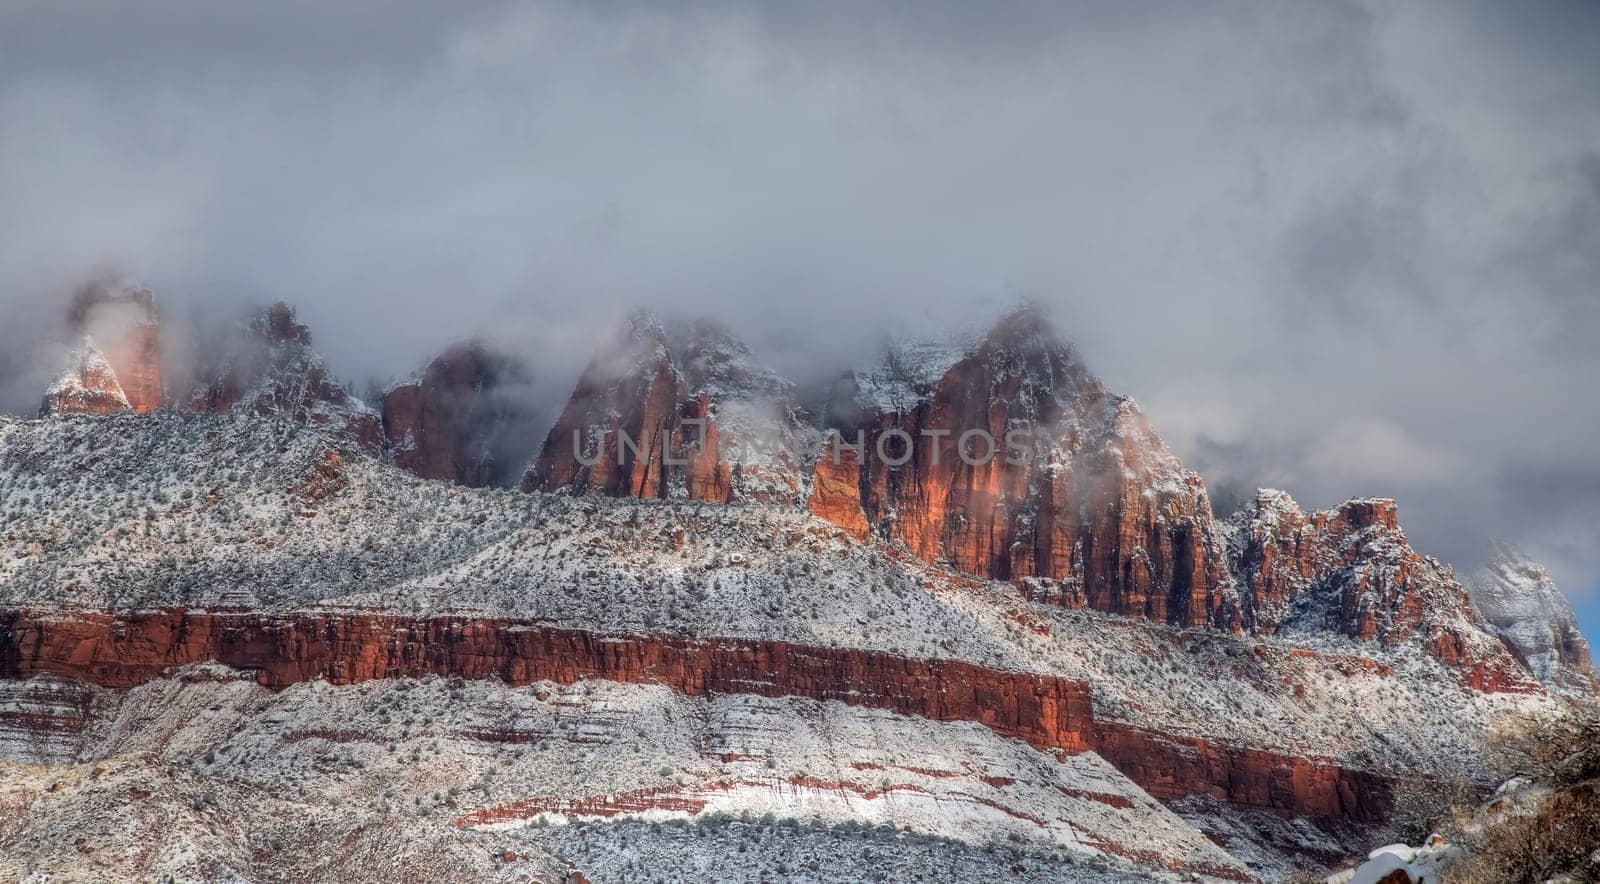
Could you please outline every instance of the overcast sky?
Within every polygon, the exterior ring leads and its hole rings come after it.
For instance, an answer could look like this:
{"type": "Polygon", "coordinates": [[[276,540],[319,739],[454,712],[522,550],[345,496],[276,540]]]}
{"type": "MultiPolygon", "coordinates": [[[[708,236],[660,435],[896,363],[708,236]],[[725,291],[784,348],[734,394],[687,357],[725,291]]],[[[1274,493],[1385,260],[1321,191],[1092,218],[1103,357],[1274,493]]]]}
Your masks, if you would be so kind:
{"type": "Polygon", "coordinates": [[[1318,508],[1356,494],[1394,496],[1415,545],[1469,568],[1493,535],[1521,543],[1550,565],[1596,636],[1600,625],[1600,123],[1600,3],[1315,3],[463,4],[364,1],[244,4],[165,0],[141,3],[8,0],[0,19],[0,409],[30,412],[56,366],[47,343],[73,286],[93,272],[129,272],[150,283],[174,324],[281,297],[298,305],[339,375],[361,381],[408,372],[455,338],[488,333],[527,354],[553,397],[573,379],[599,326],[629,304],[721,316],[785,371],[804,376],[858,356],[883,328],[981,320],[1020,295],[1044,300],[1110,386],[1139,398],[1176,451],[1221,491],[1274,484],[1318,508]]]}

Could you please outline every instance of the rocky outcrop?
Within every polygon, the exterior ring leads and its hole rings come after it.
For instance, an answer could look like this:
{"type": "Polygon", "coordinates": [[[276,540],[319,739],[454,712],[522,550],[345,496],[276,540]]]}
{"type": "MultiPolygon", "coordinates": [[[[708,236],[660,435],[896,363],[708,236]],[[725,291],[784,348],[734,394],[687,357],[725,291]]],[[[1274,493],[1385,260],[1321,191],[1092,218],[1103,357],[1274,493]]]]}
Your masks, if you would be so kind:
{"type": "Polygon", "coordinates": [[[746,347],[715,323],[699,322],[669,332],[656,317],[643,311],[634,313],[590,361],[523,483],[524,489],[656,499],[796,501],[803,493],[793,440],[804,433],[791,411],[789,386],[756,363],[746,347]]]}
{"type": "Polygon", "coordinates": [[[69,367],[63,374],[45,393],[39,413],[44,417],[77,414],[103,415],[133,411],[132,407],[117,378],[115,371],[103,354],[87,340],[71,354],[69,367]]]}
{"type": "Polygon", "coordinates": [[[264,615],[169,611],[121,615],[14,611],[0,615],[0,678],[25,679],[43,673],[122,689],[145,683],[176,667],[210,660],[254,672],[261,685],[278,688],[319,677],[337,683],[434,674],[526,684],[543,679],[566,683],[588,678],[659,684],[691,696],[720,692],[802,697],[884,709],[941,721],[971,721],[1043,749],[1097,752],[1152,794],[1166,798],[1207,794],[1248,808],[1376,822],[1387,812],[1391,784],[1380,776],[1318,759],[1215,744],[1199,738],[1168,737],[1096,716],[1089,685],[1077,680],[989,668],[955,659],[914,659],[876,651],[798,645],[758,639],[693,639],[676,636],[609,635],[502,620],[339,614],[264,615]]]}
{"type": "Polygon", "coordinates": [[[1416,639],[1433,656],[1463,670],[1469,683],[1482,690],[1533,690],[1527,671],[1471,605],[1466,592],[1446,565],[1413,551],[1400,527],[1395,502],[1387,499],[1353,499],[1332,510],[1306,514],[1282,491],[1262,490],[1251,508],[1233,518],[1231,550],[1232,566],[1243,587],[1244,619],[1247,627],[1264,634],[1292,630],[1334,632],[1391,646],[1416,639]]]}
{"type": "Polygon", "coordinates": [[[101,281],[86,286],[76,294],[69,315],[69,324],[75,334],[93,339],[103,354],[131,410],[138,413],[147,413],[163,406],[165,400],[162,353],[158,312],[151,290],[136,283],[101,281]]]}
{"type": "Polygon", "coordinates": [[[1576,690],[1593,689],[1594,681],[1589,645],[1580,632],[1571,606],[1546,569],[1529,559],[1526,554],[1506,544],[1497,544],[1491,561],[1468,582],[1468,589],[1477,608],[1526,659],[1535,677],[1548,686],[1576,690]]]}
{"type": "Polygon", "coordinates": [[[446,480],[473,487],[506,484],[520,473],[532,449],[529,408],[519,394],[529,381],[526,369],[517,359],[492,351],[479,341],[454,345],[429,363],[419,379],[395,385],[385,393],[381,405],[383,428],[394,464],[422,478],[446,480]]]}
{"type": "MultiPolygon", "coordinates": [[[[824,411],[858,462],[862,514],[854,513],[837,493],[813,512],[847,527],[862,518],[882,538],[903,543],[919,557],[995,580],[1035,578],[1044,597],[1066,599],[1099,610],[1186,625],[1240,626],[1237,600],[1203,483],[1166,448],[1132,400],[1109,393],[1054,331],[1041,310],[1026,308],[1009,313],[975,348],[931,370],[928,351],[891,351],[882,370],[846,379],[824,411]]],[[[836,457],[836,443],[818,454],[815,481],[839,487],[847,465],[836,457]]]]}
{"type": "Polygon", "coordinates": [[[310,329],[296,320],[293,309],[279,301],[236,332],[213,344],[202,355],[200,377],[186,401],[188,409],[199,412],[240,411],[264,417],[275,417],[343,432],[364,449],[375,454],[383,450],[382,422],[377,412],[352,395],[331,378],[321,357],[313,350],[310,329]]]}
{"type": "Polygon", "coordinates": [[[86,286],[76,293],[67,318],[70,331],[81,342],[69,355],[67,368],[44,394],[40,410],[41,417],[80,414],[102,415],[125,412],[147,413],[163,406],[162,364],[158,316],[151,290],[132,283],[101,280],[86,286]]]}

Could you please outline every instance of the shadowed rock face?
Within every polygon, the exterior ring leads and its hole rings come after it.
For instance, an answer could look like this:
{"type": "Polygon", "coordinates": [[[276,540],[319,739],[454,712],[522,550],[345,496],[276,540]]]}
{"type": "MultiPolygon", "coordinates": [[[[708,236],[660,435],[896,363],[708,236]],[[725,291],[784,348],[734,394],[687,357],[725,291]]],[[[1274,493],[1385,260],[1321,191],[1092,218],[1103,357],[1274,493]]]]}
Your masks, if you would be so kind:
{"type": "Polygon", "coordinates": [[[654,315],[636,311],[590,361],[522,485],[526,489],[656,499],[689,499],[724,503],[743,499],[796,501],[803,497],[799,467],[774,442],[804,434],[790,406],[790,386],[757,364],[746,347],[716,323],[700,322],[669,332],[654,315]]]}
{"type": "MultiPolygon", "coordinates": [[[[693,464],[676,467],[667,466],[668,455],[677,452],[683,434],[687,387],[672,358],[661,323],[647,313],[632,314],[618,334],[592,357],[523,484],[530,490],[572,491],[651,499],[670,497],[673,484],[689,488],[688,478],[716,472],[706,463],[714,461],[716,454],[708,445],[694,452],[693,464]],[[662,438],[669,440],[669,450],[662,451],[662,438]]],[[[692,483],[702,491],[699,499],[726,501],[716,482],[692,483]]]]}
{"type": "Polygon", "coordinates": [[[1095,751],[1158,799],[1207,794],[1243,808],[1366,822],[1380,821],[1387,812],[1393,785],[1382,776],[1329,762],[1169,735],[1097,717],[1088,683],[1053,676],[996,670],[961,660],[908,658],[871,650],[794,645],[779,641],[598,634],[501,620],[310,614],[287,616],[169,611],[122,615],[12,612],[0,612],[0,678],[20,679],[48,673],[121,689],[144,683],[175,667],[211,660],[255,672],[258,682],[274,689],[321,677],[339,685],[383,678],[435,675],[498,679],[515,686],[545,679],[566,683],[588,678],[659,684],[693,697],[712,692],[805,697],[885,709],[940,721],[971,721],[1044,750],[1095,751]]]}
{"type": "Polygon", "coordinates": [[[321,357],[311,349],[311,333],[287,304],[279,301],[226,339],[212,344],[210,353],[202,354],[200,378],[187,399],[187,408],[200,412],[244,411],[263,417],[283,417],[300,423],[343,431],[368,452],[379,453],[384,449],[381,417],[331,378],[321,357]]]}
{"type": "Polygon", "coordinates": [[[529,381],[525,367],[510,356],[494,353],[476,341],[455,345],[430,362],[420,379],[394,386],[384,395],[381,408],[384,430],[394,464],[423,478],[446,480],[469,486],[506,484],[520,472],[532,447],[529,437],[529,411],[515,393],[529,381]]]}
{"type": "MultiPolygon", "coordinates": [[[[1108,393],[1038,311],[1024,308],[1009,315],[973,350],[948,366],[924,393],[913,380],[884,396],[881,373],[869,382],[846,381],[844,406],[835,401],[828,410],[845,442],[857,441],[862,515],[877,536],[903,543],[925,561],[947,562],[962,572],[998,579],[1038,578],[1046,596],[1064,604],[1182,624],[1236,627],[1241,623],[1221,541],[1202,482],[1172,455],[1131,400],[1108,393]],[[989,459],[986,438],[996,440],[998,451],[989,459]],[[988,434],[971,436],[963,447],[962,435],[978,429],[988,434]],[[908,460],[903,442],[913,440],[908,460]]],[[[827,445],[818,457],[818,482],[838,486],[843,463],[827,445]]],[[[812,510],[845,526],[857,518],[837,493],[812,510]]],[[[903,373],[910,379],[927,366],[908,366],[903,373]]]]}

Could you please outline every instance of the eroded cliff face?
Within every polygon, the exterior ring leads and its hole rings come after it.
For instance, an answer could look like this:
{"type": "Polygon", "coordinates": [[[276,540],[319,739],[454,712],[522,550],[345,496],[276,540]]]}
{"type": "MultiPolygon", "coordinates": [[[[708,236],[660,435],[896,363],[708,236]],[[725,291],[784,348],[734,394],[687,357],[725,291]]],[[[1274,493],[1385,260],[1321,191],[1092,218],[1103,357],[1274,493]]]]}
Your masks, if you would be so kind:
{"type": "Polygon", "coordinates": [[[1391,646],[1415,639],[1434,657],[1465,670],[1469,683],[1485,691],[1535,690],[1526,669],[1470,604],[1466,591],[1446,565],[1414,552],[1400,527],[1395,502],[1388,499],[1354,499],[1333,510],[1307,514],[1284,492],[1263,489],[1251,508],[1233,520],[1232,566],[1245,589],[1244,617],[1248,628],[1267,633],[1295,630],[1334,632],[1391,646]]]}
{"type": "MultiPolygon", "coordinates": [[[[1108,393],[1037,310],[1023,309],[1006,316],[978,346],[919,388],[914,378],[925,366],[907,368],[898,390],[876,375],[869,384],[852,380],[844,391],[847,402],[827,409],[844,444],[858,443],[860,516],[837,493],[812,510],[847,528],[863,518],[878,537],[901,542],[927,562],[946,562],[961,572],[997,579],[1036,579],[1040,596],[1063,604],[1187,625],[1240,626],[1240,616],[1220,537],[1202,481],[1172,455],[1131,400],[1108,393]]],[[[817,482],[838,487],[847,468],[832,442],[817,455],[817,482]]]]}
{"type": "Polygon", "coordinates": [[[864,541],[872,535],[872,528],[866,517],[862,497],[861,460],[855,448],[848,446],[837,432],[831,432],[824,439],[821,452],[813,462],[812,488],[808,506],[812,514],[841,528],[858,540],[864,541]]]}
{"type": "Polygon", "coordinates": [[[310,330],[296,319],[292,308],[280,301],[221,341],[212,342],[201,356],[199,374],[184,404],[191,411],[216,413],[238,410],[263,417],[277,417],[345,433],[364,449],[375,454],[383,451],[383,431],[380,415],[332,379],[320,355],[313,350],[310,330]]]}
{"type": "Polygon", "coordinates": [[[590,361],[522,485],[526,489],[656,499],[797,501],[803,490],[797,458],[787,455],[795,446],[781,444],[805,432],[791,413],[789,386],[756,363],[746,347],[715,323],[699,322],[670,333],[654,315],[636,311],[590,361]]]}
{"type": "Polygon", "coordinates": [[[495,678],[513,686],[544,680],[568,683],[587,678],[663,685],[688,696],[723,693],[793,696],[880,708],[939,721],[971,721],[1044,750],[1095,751],[1156,797],[1210,796],[1247,808],[1375,823],[1387,812],[1392,787],[1386,777],[1325,761],[1160,734],[1095,715],[1090,685],[1061,677],[995,670],[957,659],[911,659],[882,652],[747,639],[691,639],[674,636],[609,635],[502,620],[329,614],[271,615],[169,611],[119,615],[14,611],[0,614],[0,678],[22,679],[48,674],[123,689],[143,684],[178,666],[211,661],[255,672],[257,681],[273,689],[319,678],[338,684],[432,674],[476,679],[495,678]]]}
{"type": "Polygon", "coordinates": [[[391,387],[381,402],[383,428],[394,464],[422,478],[445,480],[473,487],[504,484],[517,476],[531,451],[528,408],[516,392],[529,381],[526,368],[512,357],[492,351],[479,341],[456,344],[430,362],[420,378],[391,387]]]}

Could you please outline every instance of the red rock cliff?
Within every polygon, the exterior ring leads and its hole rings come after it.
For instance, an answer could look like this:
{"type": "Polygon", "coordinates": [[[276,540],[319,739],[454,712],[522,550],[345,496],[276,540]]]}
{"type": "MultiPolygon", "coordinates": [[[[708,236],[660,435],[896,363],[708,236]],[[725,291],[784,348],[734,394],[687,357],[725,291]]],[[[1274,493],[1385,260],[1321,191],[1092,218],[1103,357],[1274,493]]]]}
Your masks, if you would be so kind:
{"type": "MultiPolygon", "coordinates": [[[[1006,316],[975,349],[950,364],[927,389],[885,396],[881,390],[845,390],[854,407],[829,409],[846,443],[859,442],[861,515],[851,512],[837,493],[813,511],[848,528],[861,517],[881,536],[901,542],[927,561],[947,562],[962,572],[998,579],[1037,578],[1052,585],[1046,596],[1072,599],[1095,609],[1187,625],[1239,626],[1239,617],[1222,541],[1202,482],[1172,455],[1131,400],[1109,394],[1035,309],[1023,309],[1006,316]],[[971,437],[961,449],[963,433],[984,432],[971,437]]],[[[832,449],[826,445],[818,459],[817,484],[843,487],[832,449]]]]}
{"type": "Polygon", "coordinates": [[[1096,751],[1157,797],[1207,794],[1244,807],[1375,822],[1387,812],[1391,785],[1382,777],[1329,762],[1158,734],[1095,716],[1089,687],[1084,682],[1030,673],[1000,671],[959,660],[906,658],[881,652],[747,639],[691,639],[673,636],[614,636],[498,620],[307,614],[285,616],[168,611],[122,615],[0,612],[0,678],[22,679],[45,673],[122,689],[144,683],[175,667],[209,660],[256,672],[259,683],[276,688],[319,677],[341,684],[381,678],[439,675],[501,679],[510,684],[595,678],[660,684],[691,696],[719,692],[798,696],[880,708],[942,721],[972,721],[1045,750],[1096,751]]]}

